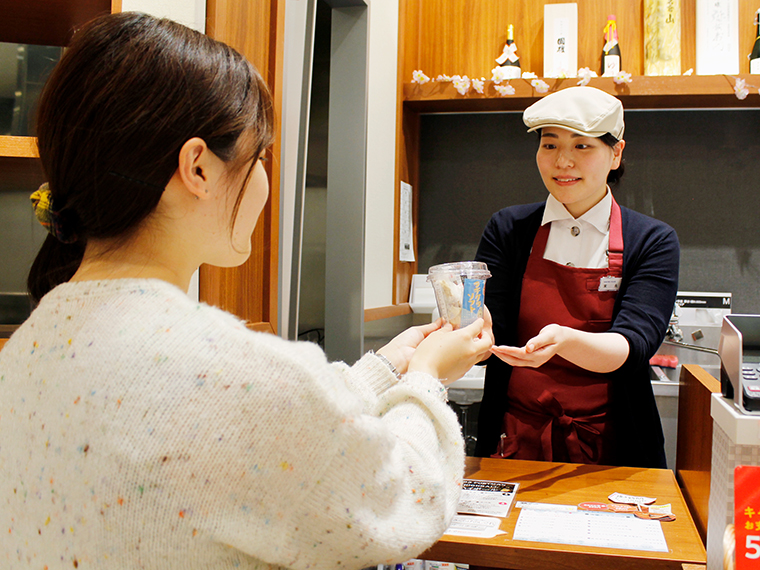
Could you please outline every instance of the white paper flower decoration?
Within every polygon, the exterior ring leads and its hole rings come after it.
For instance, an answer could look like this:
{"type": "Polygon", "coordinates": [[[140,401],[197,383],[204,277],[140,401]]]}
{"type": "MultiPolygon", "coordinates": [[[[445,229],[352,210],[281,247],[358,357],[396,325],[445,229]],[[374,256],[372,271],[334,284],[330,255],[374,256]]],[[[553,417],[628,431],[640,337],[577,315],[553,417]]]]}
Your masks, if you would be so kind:
{"type": "Polygon", "coordinates": [[[618,85],[630,83],[632,82],[631,73],[626,72],[621,70],[618,74],[616,74],[613,78],[614,83],[618,84],[618,85]]]}
{"type": "Polygon", "coordinates": [[[537,93],[546,93],[549,89],[549,85],[542,80],[538,79],[532,79],[531,82],[531,86],[535,89],[537,93]]]}
{"type": "Polygon", "coordinates": [[[584,67],[579,69],[576,75],[582,79],[576,85],[582,86],[586,86],[590,81],[591,77],[598,77],[597,73],[593,71],[588,67],[584,67]]]}
{"type": "Polygon", "coordinates": [[[497,85],[503,81],[511,79],[507,74],[508,71],[506,67],[498,66],[492,70],[492,76],[491,80],[497,85]]]}
{"type": "Polygon", "coordinates": [[[682,75],[686,76],[690,76],[692,75],[694,71],[693,68],[690,68],[682,75]]]}
{"type": "Polygon", "coordinates": [[[522,79],[533,79],[537,78],[537,75],[535,73],[529,72],[523,72],[521,76],[522,79]]]}
{"type": "Polygon", "coordinates": [[[421,70],[414,70],[412,76],[412,82],[417,83],[421,85],[426,83],[430,81],[430,78],[421,70]]]}
{"type": "Polygon", "coordinates": [[[740,100],[744,100],[748,96],[749,92],[748,88],[747,88],[745,80],[741,79],[742,78],[737,78],[734,86],[734,90],[736,97],[740,100]]]}
{"type": "Polygon", "coordinates": [[[456,76],[452,76],[452,82],[455,88],[460,95],[465,95],[469,90],[471,85],[471,81],[466,75],[462,76],[454,75],[456,76]]]}
{"type": "Polygon", "coordinates": [[[478,93],[483,95],[484,89],[485,78],[482,78],[478,79],[472,79],[471,82],[473,89],[478,93]]]}
{"type": "Polygon", "coordinates": [[[440,82],[451,82],[453,78],[445,74],[441,74],[436,77],[435,81],[440,82]]]}
{"type": "Polygon", "coordinates": [[[494,85],[494,89],[502,96],[507,96],[515,94],[515,88],[507,83],[506,85],[494,85]]]}

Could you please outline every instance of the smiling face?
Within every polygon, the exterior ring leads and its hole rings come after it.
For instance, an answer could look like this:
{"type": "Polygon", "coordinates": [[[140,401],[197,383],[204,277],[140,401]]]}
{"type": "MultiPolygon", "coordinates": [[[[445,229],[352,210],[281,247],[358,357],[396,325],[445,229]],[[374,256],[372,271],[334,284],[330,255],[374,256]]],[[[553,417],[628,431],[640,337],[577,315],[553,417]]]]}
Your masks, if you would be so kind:
{"type": "Polygon", "coordinates": [[[547,190],[576,218],[581,216],[599,202],[606,195],[606,183],[609,172],[619,167],[625,142],[621,140],[614,147],[610,147],[598,138],[580,135],[565,129],[556,127],[547,127],[542,129],[540,143],[536,158],[538,168],[547,190]]]}

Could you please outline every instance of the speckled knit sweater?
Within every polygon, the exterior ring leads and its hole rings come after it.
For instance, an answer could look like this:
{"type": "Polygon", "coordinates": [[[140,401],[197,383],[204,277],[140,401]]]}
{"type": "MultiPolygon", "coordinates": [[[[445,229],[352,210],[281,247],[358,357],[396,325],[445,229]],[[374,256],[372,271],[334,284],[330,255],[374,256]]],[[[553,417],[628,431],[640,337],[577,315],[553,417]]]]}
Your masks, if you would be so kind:
{"type": "Polygon", "coordinates": [[[159,280],[129,280],[66,283],[51,291],[0,352],[0,567],[4,570],[138,570],[216,570],[266,568],[360,568],[414,557],[438,538],[455,512],[463,471],[463,444],[455,415],[445,404],[441,385],[427,374],[409,373],[400,382],[375,355],[365,355],[354,367],[328,363],[321,349],[309,343],[291,343],[272,335],[251,332],[233,316],[189,299],[181,290],[159,280]]]}

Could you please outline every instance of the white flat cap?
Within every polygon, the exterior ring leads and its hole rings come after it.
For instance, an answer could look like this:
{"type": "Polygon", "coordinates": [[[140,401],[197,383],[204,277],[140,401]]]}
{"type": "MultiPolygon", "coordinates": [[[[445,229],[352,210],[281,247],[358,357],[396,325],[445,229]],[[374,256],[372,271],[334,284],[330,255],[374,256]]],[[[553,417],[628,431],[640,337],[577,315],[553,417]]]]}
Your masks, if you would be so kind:
{"type": "Polygon", "coordinates": [[[615,97],[599,89],[586,86],[576,86],[557,91],[542,98],[524,110],[523,120],[531,132],[546,127],[556,127],[563,128],[584,136],[599,137],[607,133],[612,134],[616,139],[621,140],[624,132],[623,109],[621,102],[615,97]]]}

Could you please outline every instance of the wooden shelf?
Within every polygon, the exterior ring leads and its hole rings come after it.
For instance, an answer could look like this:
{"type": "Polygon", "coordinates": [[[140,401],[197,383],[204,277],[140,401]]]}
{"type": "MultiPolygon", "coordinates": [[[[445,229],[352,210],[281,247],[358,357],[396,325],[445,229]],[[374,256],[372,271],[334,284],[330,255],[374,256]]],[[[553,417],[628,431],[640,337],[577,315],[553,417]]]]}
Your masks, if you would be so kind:
{"type": "MultiPolygon", "coordinates": [[[[743,74],[736,76],[715,75],[711,76],[635,76],[629,84],[616,85],[611,78],[593,78],[588,84],[620,98],[626,109],[701,108],[725,108],[760,107],[760,96],[757,91],[760,86],[760,75],[743,74]],[[734,91],[736,77],[743,78],[750,87],[750,93],[744,101],[737,98],[734,91]]],[[[449,112],[483,112],[523,110],[534,101],[543,96],[532,87],[529,79],[517,79],[509,81],[516,94],[502,97],[495,89],[492,81],[486,81],[483,94],[476,93],[472,87],[467,94],[461,96],[450,82],[431,82],[421,85],[414,83],[405,83],[403,88],[405,109],[422,113],[449,112]]],[[[549,93],[578,84],[579,78],[545,78],[545,82],[550,86],[549,93]]]]}
{"type": "Polygon", "coordinates": [[[0,171],[2,175],[0,179],[0,192],[25,191],[32,192],[44,181],[44,177],[38,155],[35,137],[0,136],[0,171]]]}
{"type": "Polygon", "coordinates": [[[112,12],[112,0],[34,0],[14,1],[0,0],[0,41],[14,43],[60,46],[64,46],[68,44],[76,27],[98,16],[112,12]]]}
{"type": "Polygon", "coordinates": [[[39,156],[35,137],[9,136],[0,136],[0,157],[27,158],[38,158],[39,156]]]}
{"type": "Polygon", "coordinates": [[[369,322],[382,319],[410,314],[413,312],[409,303],[401,303],[396,305],[367,309],[364,310],[364,321],[369,322]]]}

